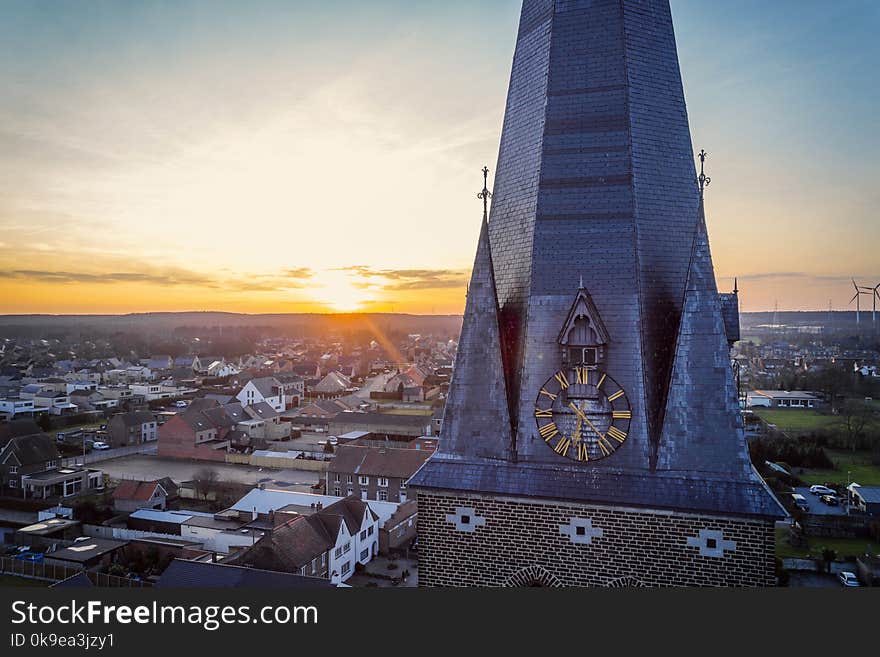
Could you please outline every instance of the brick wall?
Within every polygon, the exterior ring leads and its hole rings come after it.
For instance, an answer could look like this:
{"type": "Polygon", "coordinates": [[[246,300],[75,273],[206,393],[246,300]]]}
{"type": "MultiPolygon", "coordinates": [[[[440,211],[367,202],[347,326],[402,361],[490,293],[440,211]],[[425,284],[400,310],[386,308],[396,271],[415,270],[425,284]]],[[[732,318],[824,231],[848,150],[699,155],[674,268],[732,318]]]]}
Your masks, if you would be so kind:
{"type": "Polygon", "coordinates": [[[420,585],[429,586],[523,586],[536,581],[546,586],[724,586],[751,587],[775,585],[774,566],[774,526],[771,520],[705,516],[547,501],[459,495],[419,490],[418,495],[418,532],[420,544],[420,585]]]}

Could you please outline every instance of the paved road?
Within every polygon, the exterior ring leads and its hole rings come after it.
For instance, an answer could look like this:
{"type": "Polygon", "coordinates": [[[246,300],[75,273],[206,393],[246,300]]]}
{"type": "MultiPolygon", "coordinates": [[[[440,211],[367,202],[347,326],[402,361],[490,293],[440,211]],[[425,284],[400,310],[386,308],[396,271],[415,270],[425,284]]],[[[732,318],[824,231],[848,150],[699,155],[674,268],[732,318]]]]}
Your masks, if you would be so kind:
{"type": "Polygon", "coordinates": [[[311,485],[318,481],[319,473],[310,471],[296,470],[281,470],[242,465],[188,461],[187,460],[165,459],[150,455],[130,455],[107,461],[101,462],[100,469],[114,479],[140,479],[145,480],[156,479],[167,476],[177,482],[191,480],[195,471],[208,466],[220,474],[220,481],[242,483],[255,486],[263,482],[267,487],[309,492],[311,485]]]}
{"type": "Polygon", "coordinates": [[[790,573],[789,587],[826,588],[842,588],[836,576],[823,573],[816,573],[797,571],[790,573]]]}
{"type": "Polygon", "coordinates": [[[809,487],[796,487],[795,492],[801,494],[805,499],[810,508],[809,513],[817,515],[846,515],[845,507],[842,503],[837,506],[830,506],[821,501],[820,496],[810,493],[809,487]]]}

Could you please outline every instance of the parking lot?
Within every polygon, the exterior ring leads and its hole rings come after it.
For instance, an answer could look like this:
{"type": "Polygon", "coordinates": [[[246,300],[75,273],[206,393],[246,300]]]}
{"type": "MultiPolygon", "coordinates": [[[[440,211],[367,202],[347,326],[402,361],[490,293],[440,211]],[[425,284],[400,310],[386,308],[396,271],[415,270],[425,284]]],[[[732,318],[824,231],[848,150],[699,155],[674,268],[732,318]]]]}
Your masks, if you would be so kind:
{"type": "Polygon", "coordinates": [[[289,469],[281,470],[242,465],[170,459],[165,459],[150,455],[139,454],[117,458],[103,462],[98,467],[113,479],[130,479],[153,480],[167,476],[176,482],[192,480],[195,472],[204,468],[209,468],[218,472],[220,481],[241,483],[255,486],[262,483],[269,487],[309,493],[311,486],[319,480],[319,472],[289,469]]]}
{"type": "Polygon", "coordinates": [[[819,495],[815,495],[810,492],[809,487],[799,487],[794,489],[795,492],[803,496],[809,506],[809,513],[817,515],[846,515],[845,507],[842,502],[837,506],[831,506],[825,503],[821,500],[819,495]]]}

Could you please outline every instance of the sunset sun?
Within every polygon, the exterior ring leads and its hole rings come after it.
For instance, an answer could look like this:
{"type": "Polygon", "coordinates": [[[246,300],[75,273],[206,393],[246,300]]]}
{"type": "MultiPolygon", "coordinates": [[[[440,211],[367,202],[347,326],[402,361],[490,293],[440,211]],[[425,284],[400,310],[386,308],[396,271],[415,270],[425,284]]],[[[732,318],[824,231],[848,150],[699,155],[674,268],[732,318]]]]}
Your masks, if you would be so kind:
{"type": "Polygon", "coordinates": [[[360,280],[352,273],[341,271],[328,271],[323,273],[315,281],[314,295],[317,302],[327,306],[333,311],[342,312],[353,312],[362,309],[365,303],[371,300],[374,286],[360,280]]]}

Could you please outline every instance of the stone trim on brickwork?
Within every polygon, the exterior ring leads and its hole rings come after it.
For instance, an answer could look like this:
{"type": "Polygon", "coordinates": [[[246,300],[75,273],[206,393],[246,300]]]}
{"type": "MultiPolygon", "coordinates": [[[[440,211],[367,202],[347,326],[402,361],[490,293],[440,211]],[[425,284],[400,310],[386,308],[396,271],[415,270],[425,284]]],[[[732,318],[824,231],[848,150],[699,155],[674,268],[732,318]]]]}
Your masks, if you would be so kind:
{"type": "Polygon", "coordinates": [[[700,529],[698,537],[688,537],[686,541],[687,546],[699,548],[700,556],[722,558],[725,556],[725,550],[732,552],[736,550],[737,545],[735,541],[724,539],[723,532],[718,530],[700,529]]]}
{"type": "Polygon", "coordinates": [[[486,521],[484,517],[478,516],[475,509],[471,507],[456,507],[454,514],[448,514],[446,517],[447,522],[452,523],[458,531],[469,533],[475,533],[476,527],[485,525],[486,521]]]}
{"type": "Polygon", "coordinates": [[[587,518],[580,518],[572,517],[568,525],[560,525],[559,530],[562,535],[566,535],[572,543],[582,545],[590,545],[593,538],[602,538],[604,534],[603,528],[593,527],[591,519],[587,518]]]}
{"type": "Polygon", "coordinates": [[[451,494],[421,489],[417,490],[420,552],[419,577],[421,586],[520,586],[544,583],[548,575],[567,587],[646,586],[719,586],[748,587],[775,586],[773,519],[666,513],[573,503],[451,494]],[[583,522],[585,535],[587,518],[593,531],[590,544],[573,542],[564,529],[583,522]],[[536,566],[548,574],[533,582],[536,566]],[[594,534],[601,528],[602,536],[594,534]]]}
{"type": "Polygon", "coordinates": [[[535,565],[522,569],[507,579],[502,586],[507,587],[528,587],[537,586],[558,588],[563,586],[562,581],[540,566],[535,565]]]}

